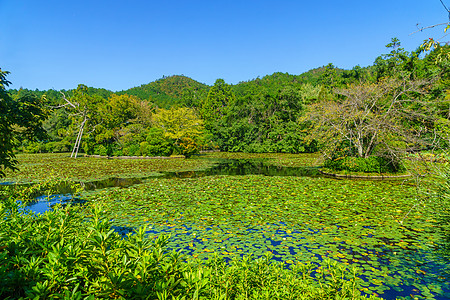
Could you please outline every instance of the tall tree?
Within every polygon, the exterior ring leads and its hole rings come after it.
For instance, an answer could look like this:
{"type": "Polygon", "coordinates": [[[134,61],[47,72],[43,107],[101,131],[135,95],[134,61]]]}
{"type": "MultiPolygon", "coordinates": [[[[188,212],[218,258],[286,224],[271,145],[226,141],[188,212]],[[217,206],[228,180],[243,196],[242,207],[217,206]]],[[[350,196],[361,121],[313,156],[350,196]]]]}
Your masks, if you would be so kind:
{"type": "Polygon", "coordinates": [[[201,112],[202,116],[205,121],[206,128],[210,130],[214,130],[215,124],[222,118],[226,115],[228,107],[235,102],[236,98],[230,86],[222,79],[217,79],[213,87],[209,90],[206,100],[202,104],[201,112]]]}
{"type": "Polygon", "coordinates": [[[26,91],[20,91],[13,99],[5,88],[11,83],[5,78],[9,73],[0,69],[0,177],[3,177],[5,169],[15,170],[17,162],[13,151],[18,138],[23,137],[30,139],[34,139],[45,136],[45,132],[42,127],[42,123],[45,119],[47,115],[47,111],[44,105],[44,99],[36,96],[26,91]]]}
{"type": "Polygon", "coordinates": [[[80,84],[74,92],[72,97],[69,100],[63,92],[63,98],[66,103],[57,107],[69,107],[72,112],[71,117],[76,127],[77,125],[77,137],[70,157],[77,157],[77,156],[85,128],[90,126],[92,130],[96,128],[95,126],[104,122],[99,117],[99,106],[106,101],[98,95],[90,95],[87,86],[80,84]]]}
{"type": "Polygon", "coordinates": [[[333,159],[337,155],[346,155],[366,158],[372,155],[382,155],[394,160],[398,160],[398,154],[411,147],[413,148],[419,145],[418,137],[423,133],[424,128],[407,127],[411,119],[420,117],[417,111],[410,110],[411,104],[417,101],[417,95],[423,92],[424,81],[401,80],[393,78],[388,78],[376,84],[368,83],[350,86],[344,89],[336,89],[335,93],[344,98],[337,100],[324,100],[312,105],[307,116],[313,125],[310,132],[310,137],[318,141],[323,145],[322,150],[328,159],[333,159]]]}

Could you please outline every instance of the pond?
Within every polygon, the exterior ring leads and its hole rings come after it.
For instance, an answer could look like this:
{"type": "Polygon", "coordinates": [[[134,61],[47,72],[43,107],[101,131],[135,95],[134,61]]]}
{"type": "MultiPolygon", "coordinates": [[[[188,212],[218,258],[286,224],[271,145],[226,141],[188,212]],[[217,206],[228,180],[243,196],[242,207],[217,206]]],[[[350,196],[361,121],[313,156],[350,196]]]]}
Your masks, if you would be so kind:
{"type": "MultiPolygon", "coordinates": [[[[314,177],[323,176],[317,167],[287,167],[277,166],[269,164],[267,159],[214,159],[215,164],[211,167],[203,170],[171,172],[159,172],[147,177],[109,177],[104,179],[85,181],[79,182],[86,191],[115,187],[124,188],[143,183],[146,179],[157,178],[195,178],[207,176],[224,175],[254,175],[277,176],[303,176],[314,177]]],[[[72,192],[70,183],[65,182],[56,188],[58,194],[69,194],[72,192]]],[[[16,182],[0,182],[0,185],[12,185],[16,182]]],[[[23,183],[19,185],[29,185],[33,183],[23,183]]],[[[40,200],[45,202],[45,197],[40,200]]]]}
{"type": "Polygon", "coordinates": [[[222,159],[214,166],[204,170],[196,171],[174,172],[165,172],[164,178],[194,178],[206,176],[225,175],[237,175],[241,176],[246,175],[283,176],[289,176],[304,177],[302,176],[314,177],[321,176],[318,167],[285,167],[272,165],[265,159],[222,159]]]}
{"type": "Polygon", "coordinates": [[[367,293],[376,293],[388,299],[412,295],[424,299],[448,299],[450,292],[448,260],[440,250],[442,235],[439,231],[432,206],[416,199],[416,187],[408,182],[398,181],[381,182],[346,180],[337,180],[314,176],[306,177],[214,175],[195,178],[169,178],[149,179],[143,184],[124,189],[112,189],[96,192],[90,196],[98,202],[102,202],[108,218],[119,232],[126,234],[132,228],[147,225],[149,234],[156,235],[163,233],[171,234],[169,248],[181,250],[190,257],[205,259],[217,251],[225,260],[237,255],[253,254],[258,257],[269,251],[273,253],[275,259],[291,264],[297,261],[319,263],[324,259],[329,258],[360,269],[363,287],[367,293]]]}
{"type": "MultiPolygon", "coordinates": [[[[159,178],[195,178],[207,176],[224,175],[254,175],[277,176],[307,176],[314,177],[321,176],[317,168],[313,167],[284,167],[271,165],[267,163],[267,159],[221,159],[212,167],[204,170],[171,172],[161,172],[149,177],[139,178],[126,178],[114,177],[98,180],[83,182],[80,183],[86,191],[116,187],[121,188],[126,188],[138,184],[142,184],[147,179],[158,177],[159,178]]],[[[41,195],[27,205],[26,209],[38,213],[43,213],[57,204],[62,204],[64,205],[69,203],[82,204],[86,202],[85,200],[73,199],[71,195],[73,191],[69,183],[65,182],[56,188],[57,193],[49,196],[41,195]]],[[[120,229],[121,227],[114,227],[120,232],[126,232],[131,231],[128,229],[120,229]]],[[[15,182],[2,182],[1,185],[11,185],[15,182]]]]}
{"type": "Polygon", "coordinates": [[[449,299],[450,273],[448,260],[440,247],[442,239],[449,233],[440,233],[432,204],[418,198],[415,186],[406,181],[388,181],[378,182],[354,180],[338,180],[321,177],[317,168],[284,168],[269,166],[265,160],[231,160],[222,162],[210,169],[201,171],[160,173],[158,177],[122,179],[115,179],[86,183],[86,188],[93,190],[84,196],[86,200],[95,200],[103,204],[106,215],[115,230],[125,235],[135,228],[146,225],[150,236],[166,233],[171,235],[169,247],[183,252],[189,257],[204,259],[210,257],[213,252],[218,253],[226,260],[236,256],[251,254],[257,257],[271,251],[276,259],[290,264],[310,261],[318,264],[326,258],[359,268],[364,291],[369,294],[375,293],[387,299],[412,296],[422,299],[449,299]]]}

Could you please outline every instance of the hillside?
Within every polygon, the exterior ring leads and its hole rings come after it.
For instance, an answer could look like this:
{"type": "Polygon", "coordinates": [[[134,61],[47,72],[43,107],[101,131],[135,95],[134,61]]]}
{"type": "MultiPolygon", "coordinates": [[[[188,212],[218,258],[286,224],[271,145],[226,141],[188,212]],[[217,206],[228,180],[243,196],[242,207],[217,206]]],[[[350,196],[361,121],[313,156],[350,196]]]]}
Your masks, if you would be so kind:
{"type": "Polygon", "coordinates": [[[117,92],[117,94],[124,94],[133,95],[143,99],[150,99],[159,107],[167,108],[175,105],[182,106],[193,106],[192,100],[195,95],[207,93],[209,86],[182,75],[173,75],[175,76],[164,77],[153,82],[136,87],[131,88],[123,91],[117,92]]]}

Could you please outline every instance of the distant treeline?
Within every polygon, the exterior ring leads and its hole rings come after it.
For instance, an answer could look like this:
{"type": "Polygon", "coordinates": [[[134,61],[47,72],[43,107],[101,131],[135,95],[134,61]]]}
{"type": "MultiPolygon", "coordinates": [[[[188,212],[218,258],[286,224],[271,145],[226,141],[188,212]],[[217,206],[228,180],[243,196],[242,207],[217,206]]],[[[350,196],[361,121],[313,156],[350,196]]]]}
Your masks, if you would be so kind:
{"type": "MultiPolygon", "coordinates": [[[[336,106],[335,115],[353,98],[358,90],[365,99],[379,97],[365,117],[378,116],[377,122],[382,122],[395,92],[409,84],[421,81],[421,89],[409,90],[399,96],[401,100],[411,99],[415,101],[404,101],[396,111],[408,111],[408,118],[399,119],[403,130],[419,130],[420,124],[425,124],[423,135],[439,134],[440,141],[449,143],[450,125],[449,88],[450,84],[449,59],[442,59],[442,51],[449,51],[447,46],[424,55],[420,49],[411,53],[401,49],[398,40],[394,39],[388,46],[389,52],[375,59],[373,65],[366,67],[357,66],[349,70],[340,69],[331,64],[297,75],[277,73],[232,85],[219,78],[212,87],[183,76],[164,77],[151,83],[117,92],[80,85],[76,89],[65,91],[49,90],[45,91],[9,90],[13,98],[27,93],[39,98],[44,98],[47,106],[52,108],[48,118],[43,124],[48,136],[36,142],[24,139],[19,142],[17,149],[24,152],[66,152],[71,151],[77,137],[82,119],[79,114],[84,111],[85,127],[80,150],[90,154],[113,155],[159,155],[182,154],[189,156],[202,149],[219,149],[225,151],[264,152],[286,152],[291,153],[312,152],[329,146],[323,135],[317,135],[314,125],[321,121],[326,131],[340,130],[339,126],[353,137],[344,139],[337,133],[326,138],[334,140],[334,152],[348,156],[361,156],[361,148],[367,139],[373,139],[373,133],[357,140],[357,130],[346,125],[349,120],[341,120],[336,124],[317,119],[317,111],[336,106]],[[78,111],[67,105],[67,100],[77,103],[78,111]],[[412,117],[415,112],[422,117],[412,117]]],[[[385,139],[373,145],[364,156],[379,155],[389,152],[385,139]]],[[[348,116],[354,121],[364,122],[373,127],[368,119],[360,119],[365,103],[348,116]]],[[[391,139],[404,143],[411,143],[402,138],[401,134],[391,139]]]]}

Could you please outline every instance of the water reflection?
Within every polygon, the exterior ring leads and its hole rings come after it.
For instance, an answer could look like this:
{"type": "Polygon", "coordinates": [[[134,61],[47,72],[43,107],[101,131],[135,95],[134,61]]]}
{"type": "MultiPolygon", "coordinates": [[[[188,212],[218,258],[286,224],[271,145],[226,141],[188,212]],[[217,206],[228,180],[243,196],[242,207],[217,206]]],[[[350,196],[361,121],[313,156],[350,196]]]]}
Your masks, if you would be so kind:
{"type": "Polygon", "coordinates": [[[266,159],[228,159],[219,161],[219,163],[213,167],[209,169],[198,171],[174,172],[166,172],[163,178],[193,178],[207,176],[225,175],[232,176],[259,175],[270,176],[285,176],[308,177],[317,177],[321,176],[318,167],[286,167],[276,166],[268,164],[266,159]]]}
{"type": "Polygon", "coordinates": [[[86,200],[75,198],[70,194],[55,194],[57,195],[43,196],[36,197],[35,201],[30,202],[24,209],[32,211],[35,213],[42,214],[49,210],[54,206],[58,204],[65,206],[69,204],[82,204],[86,203],[86,200]]]}
{"type": "Polygon", "coordinates": [[[140,178],[119,178],[115,177],[113,178],[109,178],[101,180],[93,181],[82,183],[82,185],[84,185],[85,190],[91,190],[102,189],[112,187],[117,187],[124,188],[129,187],[133,185],[142,183],[142,179],[140,178]]]}

